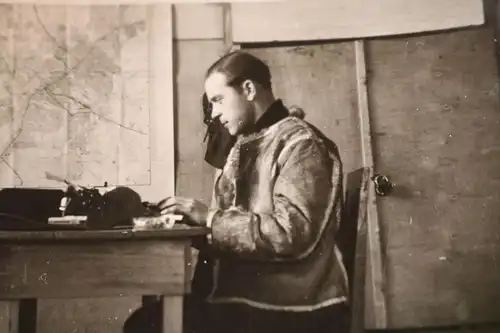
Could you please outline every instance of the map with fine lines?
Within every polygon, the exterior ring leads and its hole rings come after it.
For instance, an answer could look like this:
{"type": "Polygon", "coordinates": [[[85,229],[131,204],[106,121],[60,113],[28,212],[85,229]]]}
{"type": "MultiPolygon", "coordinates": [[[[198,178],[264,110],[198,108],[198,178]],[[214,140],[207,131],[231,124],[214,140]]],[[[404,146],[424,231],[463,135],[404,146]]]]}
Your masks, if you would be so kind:
{"type": "Polygon", "coordinates": [[[61,185],[44,177],[47,171],[79,184],[89,186],[101,186],[106,182],[110,185],[148,185],[150,181],[149,38],[146,6],[86,6],[26,5],[0,4],[0,187],[52,187],[61,185]]]}

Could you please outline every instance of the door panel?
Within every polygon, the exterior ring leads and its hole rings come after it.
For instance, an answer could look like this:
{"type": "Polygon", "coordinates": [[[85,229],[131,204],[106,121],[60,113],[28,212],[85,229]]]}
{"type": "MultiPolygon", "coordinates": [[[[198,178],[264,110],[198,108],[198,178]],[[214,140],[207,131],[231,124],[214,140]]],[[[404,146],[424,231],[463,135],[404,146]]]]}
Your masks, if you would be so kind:
{"type": "Polygon", "coordinates": [[[347,172],[361,166],[361,159],[358,123],[356,82],[353,44],[349,42],[324,44],[258,48],[244,47],[244,50],[253,54],[264,60],[270,67],[272,76],[273,88],[276,96],[283,99],[286,106],[297,105],[304,109],[306,120],[317,126],[320,130],[337,144],[344,164],[344,171],[347,172]]]}
{"type": "Polygon", "coordinates": [[[392,196],[377,198],[386,261],[388,321],[391,327],[433,326],[497,320],[500,316],[500,307],[496,306],[500,297],[500,268],[496,260],[500,253],[500,120],[497,69],[492,31],[485,27],[409,38],[395,38],[371,41],[367,44],[369,77],[368,86],[376,172],[389,176],[396,186],[392,196]]]}

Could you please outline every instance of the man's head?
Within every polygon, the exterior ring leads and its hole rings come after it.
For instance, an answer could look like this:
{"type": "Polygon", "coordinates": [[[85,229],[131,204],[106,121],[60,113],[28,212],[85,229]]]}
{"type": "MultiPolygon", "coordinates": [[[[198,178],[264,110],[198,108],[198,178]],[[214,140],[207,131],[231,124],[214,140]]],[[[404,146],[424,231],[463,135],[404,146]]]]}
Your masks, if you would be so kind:
{"type": "Polygon", "coordinates": [[[212,105],[212,118],[220,117],[220,120],[232,135],[240,134],[253,125],[258,118],[265,110],[274,99],[271,87],[271,76],[269,68],[263,61],[248,53],[239,51],[235,51],[227,54],[215,62],[207,71],[205,81],[205,90],[208,98],[212,105]]]}

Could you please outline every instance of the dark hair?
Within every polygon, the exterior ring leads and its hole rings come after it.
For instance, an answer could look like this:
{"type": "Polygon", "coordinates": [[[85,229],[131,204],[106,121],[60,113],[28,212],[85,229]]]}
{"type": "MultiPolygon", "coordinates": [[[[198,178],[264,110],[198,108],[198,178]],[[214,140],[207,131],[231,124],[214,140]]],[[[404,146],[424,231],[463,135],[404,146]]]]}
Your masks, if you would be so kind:
{"type": "Polygon", "coordinates": [[[218,72],[226,75],[227,79],[227,83],[229,86],[236,87],[246,80],[250,80],[261,85],[266,89],[271,89],[271,74],[268,65],[258,58],[246,52],[240,51],[232,51],[223,56],[210,66],[206,73],[206,79],[213,73],[218,72]]]}

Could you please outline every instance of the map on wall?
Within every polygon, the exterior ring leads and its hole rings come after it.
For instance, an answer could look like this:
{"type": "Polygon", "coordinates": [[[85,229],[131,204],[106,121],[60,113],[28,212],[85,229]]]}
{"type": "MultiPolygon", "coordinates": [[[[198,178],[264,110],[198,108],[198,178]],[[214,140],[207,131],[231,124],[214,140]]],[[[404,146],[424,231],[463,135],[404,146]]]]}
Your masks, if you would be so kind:
{"type": "Polygon", "coordinates": [[[47,171],[84,186],[101,186],[106,182],[110,185],[145,185],[150,183],[149,47],[146,6],[94,6],[16,5],[2,4],[0,8],[0,187],[49,187],[61,185],[45,178],[47,171]]]}

